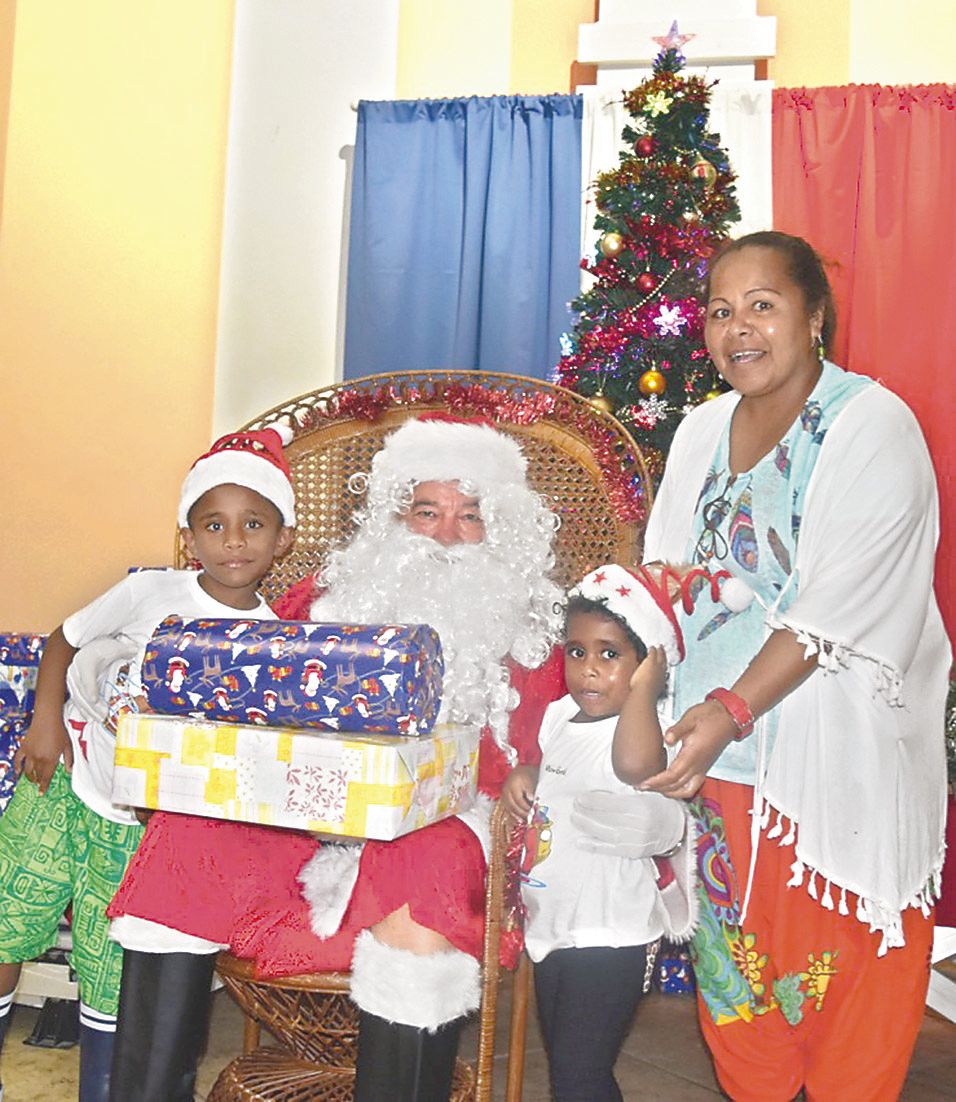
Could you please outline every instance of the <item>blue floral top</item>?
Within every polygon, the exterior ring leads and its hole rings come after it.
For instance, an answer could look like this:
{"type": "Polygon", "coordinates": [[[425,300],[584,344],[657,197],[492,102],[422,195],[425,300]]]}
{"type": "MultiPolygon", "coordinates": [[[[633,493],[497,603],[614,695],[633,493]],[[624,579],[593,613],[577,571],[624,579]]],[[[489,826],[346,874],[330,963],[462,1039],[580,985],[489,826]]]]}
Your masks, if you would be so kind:
{"type": "MultiPolygon", "coordinates": [[[[799,585],[794,566],[806,491],[826,433],[849,399],[873,381],[826,362],[817,385],[783,439],[750,470],[732,476],[729,467],[729,437],[732,418],[728,420],[699,496],[685,561],[713,569],[725,569],[745,581],[757,595],[746,610],[734,613],[712,600],[707,592],[697,592],[694,613],[682,621],[686,650],[695,658],[675,668],[675,714],[679,716],[717,686],[731,687],[770,635],[765,623],[766,609],[786,610],[795,600],[799,585]]],[[[756,739],[730,743],[709,773],[715,778],[749,784],[755,783],[756,739]]],[[[768,753],[776,732],[776,708],[767,714],[768,753]]]]}

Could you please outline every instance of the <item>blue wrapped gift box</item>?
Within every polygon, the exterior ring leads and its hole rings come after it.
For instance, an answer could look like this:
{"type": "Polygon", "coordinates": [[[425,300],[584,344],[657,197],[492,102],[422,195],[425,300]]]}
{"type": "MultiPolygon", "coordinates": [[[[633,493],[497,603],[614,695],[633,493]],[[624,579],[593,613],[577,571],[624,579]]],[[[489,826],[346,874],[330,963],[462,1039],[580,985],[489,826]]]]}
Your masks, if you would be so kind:
{"type": "Polygon", "coordinates": [[[0,812],[4,809],[11,796],[16,779],[13,770],[13,759],[22,737],[29,726],[33,711],[36,677],[45,639],[44,635],[21,633],[0,633],[0,812]]]}
{"type": "Polygon", "coordinates": [[[427,733],[433,728],[440,708],[443,664],[437,632],[425,625],[360,625],[261,620],[189,619],[174,616],[162,621],[146,648],[141,678],[151,710],[164,715],[186,715],[223,722],[408,736],[427,733]]]}

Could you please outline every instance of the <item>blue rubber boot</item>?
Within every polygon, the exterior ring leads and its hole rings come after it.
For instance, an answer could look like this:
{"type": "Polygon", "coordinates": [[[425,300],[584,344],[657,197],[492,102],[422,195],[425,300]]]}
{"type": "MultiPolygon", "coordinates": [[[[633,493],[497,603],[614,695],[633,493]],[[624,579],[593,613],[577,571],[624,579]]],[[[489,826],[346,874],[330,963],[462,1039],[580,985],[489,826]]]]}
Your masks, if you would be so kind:
{"type": "MultiPolygon", "coordinates": [[[[2,1053],[3,1044],[11,1017],[12,1012],[13,992],[5,996],[0,996],[0,1053],[2,1053]]],[[[2,1102],[3,1092],[2,1080],[0,1083],[0,1102],[2,1102]]]]}
{"type": "Polygon", "coordinates": [[[80,1025],[80,1049],[79,1102],[109,1102],[110,1075],[113,1056],[115,1032],[115,1018],[106,1018],[91,1011],[86,1007],[82,1007],[80,1025]],[[106,1026],[106,1028],[95,1028],[86,1022],[95,1021],[98,1026],[106,1026]]]}

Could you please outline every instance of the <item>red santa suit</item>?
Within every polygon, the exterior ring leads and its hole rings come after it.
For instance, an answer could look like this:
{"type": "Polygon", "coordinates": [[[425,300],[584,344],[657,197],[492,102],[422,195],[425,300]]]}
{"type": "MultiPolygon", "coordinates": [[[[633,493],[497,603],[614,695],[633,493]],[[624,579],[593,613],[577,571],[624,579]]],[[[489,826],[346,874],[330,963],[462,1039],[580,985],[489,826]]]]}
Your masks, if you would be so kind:
{"type": "MultiPolygon", "coordinates": [[[[151,817],[142,842],[108,911],[109,916],[134,915],[228,948],[238,956],[255,960],[257,973],[268,976],[350,969],[356,936],[407,903],[413,921],[444,936],[456,948],[480,960],[484,925],[485,859],[480,840],[464,822],[453,817],[389,842],[367,841],[362,853],[357,880],[338,932],[323,941],[313,933],[298,874],[320,845],[312,836],[294,831],[159,812],[151,817]]],[[[531,671],[507,660],[511,683],[520,701],[509,717],[509,741],[522,763],[537,763],[540,758],[537,737],[545,707],[565,693],[562,654],[556,649],[543,665],[531,671]]],[[[479,790],[496,799],[511,767],[487,731],[482,736],[479,759],[479,790]]],[[[315,593],[315,579],[310,576],[273,606],[284,619],[306,619],[315,593]]]]}

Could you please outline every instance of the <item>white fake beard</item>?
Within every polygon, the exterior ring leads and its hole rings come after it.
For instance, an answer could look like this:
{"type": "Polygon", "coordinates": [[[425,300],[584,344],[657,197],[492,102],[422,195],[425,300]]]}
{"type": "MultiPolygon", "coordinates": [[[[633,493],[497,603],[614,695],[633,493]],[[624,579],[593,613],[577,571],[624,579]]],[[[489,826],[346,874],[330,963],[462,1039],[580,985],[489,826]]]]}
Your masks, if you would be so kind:
{"type": "Polygon", "coordinates": [[[441,721],[488,724],[500,746],[507,747],[507,715],[518,703],[502,660],[510,654],[529,664],[539,664],[549,651],[554,625],[532,614],[532,596],[518,568],[495,559],[484,544],[461,544],[446,548],[430,538],[410,532],[401,521],[390,520],[387,539],[361,529],[348,547],[333,554],[320,579],[330,590],[312,604],[311,619],[319,621],[366,623],[426,623],[440,635],[445,668],[441,721]],[[538,658],[536,663],[528,662],[530,654],[538,658]]]}

